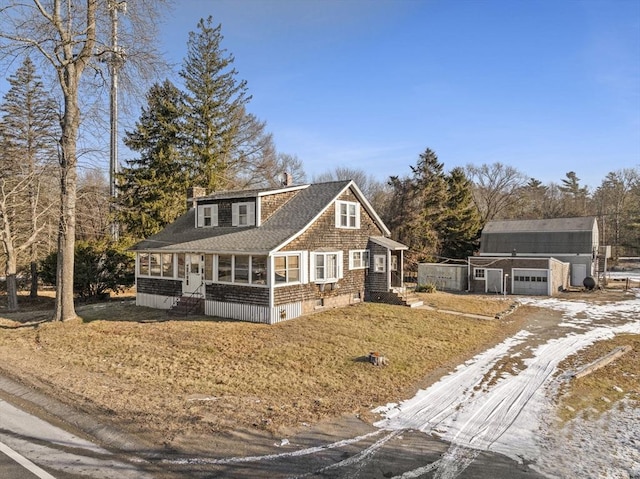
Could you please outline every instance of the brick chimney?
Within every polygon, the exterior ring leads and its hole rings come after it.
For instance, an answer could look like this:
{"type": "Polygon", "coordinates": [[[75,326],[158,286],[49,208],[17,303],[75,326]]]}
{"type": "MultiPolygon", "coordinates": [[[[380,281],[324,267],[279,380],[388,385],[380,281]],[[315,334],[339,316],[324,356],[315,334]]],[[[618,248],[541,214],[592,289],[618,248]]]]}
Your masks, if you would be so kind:
{"type": "Polygon", "coordinates": [[[198,198],[206,196],[206,189],[203,187],[189,187],[187,190],[187,210],[195,207],[197,202],[198,198]]]}
{"type": "Polygon", "coordinates": [[[293,181],[293,179],[292,175],[288,172],[284,172],[284,175],[282,185],[285,186],[291,186],[293,181]]]}

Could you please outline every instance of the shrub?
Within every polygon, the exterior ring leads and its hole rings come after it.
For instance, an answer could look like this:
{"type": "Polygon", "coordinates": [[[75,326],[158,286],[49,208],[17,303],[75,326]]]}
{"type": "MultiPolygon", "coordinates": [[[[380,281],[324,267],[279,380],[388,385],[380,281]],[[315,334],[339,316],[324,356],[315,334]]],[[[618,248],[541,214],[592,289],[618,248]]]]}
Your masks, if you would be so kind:
{"type": "MultiPolygon", "coordinates": [[[[134,270],[135,260],[133,254],[125,250],[124,246],[102,241],[78,241],[75,246],[74,291],[79,298],[85,299],[101,297],[110,292],[120,292],[132,286],[135,281],[134,270]]],[[[53,252],[41,262],[40,277],[45,284],[56,285],[57,252],[53,252]]]]}
{"type": "Polygon", "coordinates": [[[417,285],[416,288],[416,292],[436,293],[436,287],[435,283],[426,283],[428,284],[417,285]]]}

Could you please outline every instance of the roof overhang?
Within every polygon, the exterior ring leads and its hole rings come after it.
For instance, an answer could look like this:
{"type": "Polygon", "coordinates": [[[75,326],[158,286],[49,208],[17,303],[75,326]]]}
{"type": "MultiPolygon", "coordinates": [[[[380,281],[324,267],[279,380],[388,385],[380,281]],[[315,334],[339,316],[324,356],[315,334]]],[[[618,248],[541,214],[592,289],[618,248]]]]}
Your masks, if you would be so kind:
{"type": "Polygon", "coordinates": [[[389,238],[380,236],[373,236],[368,239],[374,243],[384,247],[390,250],[408,250],[409,248],[405,245],[389,238]]]}

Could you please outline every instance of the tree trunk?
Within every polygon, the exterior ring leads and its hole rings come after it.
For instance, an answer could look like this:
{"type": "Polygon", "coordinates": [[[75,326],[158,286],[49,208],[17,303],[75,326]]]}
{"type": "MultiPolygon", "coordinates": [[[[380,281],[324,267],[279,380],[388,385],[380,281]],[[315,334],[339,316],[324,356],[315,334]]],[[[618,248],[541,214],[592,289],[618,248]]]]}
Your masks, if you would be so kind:
{"type": "Polygon", "coordinates": [[[58,236],[58,248],[56,282],[56,300],[53,320],[58,321],[73,320],[76,316],[74,304],[74,259],[76,219],[77,171],[76,142],[80,121],[78,102],[78,79],[72,65],[67,65],[64,77],[68,88],[64,89],[65,103],[64,115],[62,119],[61,156],[60,161],[61,187],[60,218],[58,236]]]}
{"type": "Polygon", "coordinates": [[[38,298],[38,270],[36,261],[32,261],[30,264],[30,274],[31,278],[30,297],[32,298],[38,298]]]}
{"type": "Polygon", "coordinates": [[[8,274],[6,277],[7,297],[8,305],[8,311],[13,312],[18,311],[17,288],[17,284],[16,273],[12,274],[8,274]]]}
{"type": "Polygon", "coordinates": [[[7,293],[8,310],[14,312],[18,310],[17,285],[17,280],[16,275],[17,271],[17,261],[14,248],[12,248],[7,251],[6,271],[5,269],[7,293]]]}

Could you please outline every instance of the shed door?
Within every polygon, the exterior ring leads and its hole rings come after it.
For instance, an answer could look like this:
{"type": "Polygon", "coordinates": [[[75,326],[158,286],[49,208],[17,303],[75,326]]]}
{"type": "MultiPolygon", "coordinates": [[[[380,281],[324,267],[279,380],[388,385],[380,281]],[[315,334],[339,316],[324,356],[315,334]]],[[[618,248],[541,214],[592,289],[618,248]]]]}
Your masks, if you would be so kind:
{"type": "Polygon", "coordinates": [[[571,286],[582,286],[584,280],[587,275],[587,266],[584,264],[571,264],[571,286]]]}
{"type": "Polygon", "coordinates": [[[549,274],[548,270],[528,269],[513,269],[513,290],[514,294],[533,295],[549,295],[549,285],[548,287],[549,274]]]}
{"type": "Polygon", "coordinates": [[[486,269],[485,272],[486,292],[495,293],[503,293],[503,278],[501,269],[486,269]]]}

